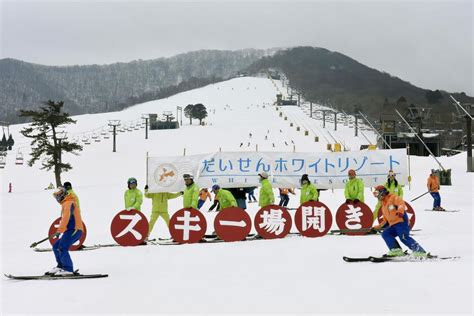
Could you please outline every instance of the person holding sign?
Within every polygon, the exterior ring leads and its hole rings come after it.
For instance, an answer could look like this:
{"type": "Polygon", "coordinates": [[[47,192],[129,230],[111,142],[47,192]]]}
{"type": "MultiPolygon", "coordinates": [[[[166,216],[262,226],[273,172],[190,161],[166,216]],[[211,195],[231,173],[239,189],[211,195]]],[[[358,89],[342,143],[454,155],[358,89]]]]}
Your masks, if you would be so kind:
{"type": "Polygon", "coordinates": [[[143,200],[143,196],[142,192],[138,189],[137,188],[137,179],[132,177],[127,180],[128,191],[127,189],[124,194],[125,210],[129,211],[133,209],[140,211],[143,200]]]}
{"type": "Polygon", "coordinates": [[[230,191],[225,189],[221,189],[219,185],[213,185],[212,187],[212,191],[210,192],[214,193],[216,198],[219,202],[219,206],[217,210],[218,211],[220,211],[226,208],[231,207],[238,207],[237,201],[236,200],[230,191]]]}
{"type": "Polygon", "coordinates": [[[318,192],[314,184],[311,183],[309,179],[308,174],[303,174],[300,180],[301,186],[300,205],[306,202],[311,201],[318,201],[318,192]]]}
{"type": "MultiPolygon", "coordinates": [[[[399,184],[396,178],[396,174],[392,171],[394,170],[389,170],[388,176],[387,177],[387,181],[384,186],[385,186],[390,193],[393,193],[403,199],[403,188],[401,184],[399,184]]],[[[373,214],[373,220],[377,219],[379,210],[381,205],[381,201],[378,201],[374,211],[373,214]]]]}
{"type": "Polygon", "coordinates": [[[346,183],[345,186],[345,190],[344,192],[346,200],[346,203],[353,203],[364,202],[364,184],[362,179],[356,178],[356,174],[355,170],[351,169],[348,171],[348,175],[349,179],[346,183]]]}
{"type": "Polygon", "coordinates": [[[187,174],[183,174],[183,178],[185,182],[186,187],[183,193],[183,207],[186,208],[191,208],[198,209],[199,191],[200,191],[198,186],[194,183],[194,179],[193,175],[187,174]]]}
{"type": "Polygon", "coordinates": [[[168,200],[173,199],[182,195],[182,192],[174,193],[165,192],[153,193],[148,193],[148,185],[146,185],[144,189],[145,189],[145,197],[151,199],[152,199],[152,212],[150,218],[148,236],[150,235],[158,218],[162,217],[165,222],[168,227],[170,218],[168,210],[168,200]]]}
{"type": "Polygon", "coordinates": [[[260,178],[261,187],[259,193],[259,206],[262,208],[268,205],[274,204],[274,200],[275,200],[272,186],[269,180],[268,179],[268,173],[264,172],[262,172],[258,174],[260,178]]]}

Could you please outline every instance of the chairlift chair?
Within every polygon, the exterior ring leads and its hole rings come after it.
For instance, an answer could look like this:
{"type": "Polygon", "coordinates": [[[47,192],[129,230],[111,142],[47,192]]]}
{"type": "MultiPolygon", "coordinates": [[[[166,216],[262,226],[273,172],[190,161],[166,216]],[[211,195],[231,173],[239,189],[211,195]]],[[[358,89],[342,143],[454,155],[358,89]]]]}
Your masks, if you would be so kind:
{"type": "Polygon", "coordinates": [[[86,145],[89,145],[90,143],[89,137],[85,136],[82,138],[82,142],[86,145]]]}
{"type": "Polygon", "coordinates": [[[24,161],[23,155],[19,150],[16,156],[15,163],[17,165],[23,165],[24,161]]]}

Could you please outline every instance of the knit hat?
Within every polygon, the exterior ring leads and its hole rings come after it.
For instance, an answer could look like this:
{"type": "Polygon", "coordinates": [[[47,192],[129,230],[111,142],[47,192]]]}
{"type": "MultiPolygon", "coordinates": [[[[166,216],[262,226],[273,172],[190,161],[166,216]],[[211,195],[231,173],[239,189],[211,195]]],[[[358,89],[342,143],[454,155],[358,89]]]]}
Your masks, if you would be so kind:
{"type": "Polygon", "coordinates": [[[310,182],[308,175],[309,174],[303,174],[300,180],[300,183],[304,183],[302,182],[304,181],[310,182]]]}

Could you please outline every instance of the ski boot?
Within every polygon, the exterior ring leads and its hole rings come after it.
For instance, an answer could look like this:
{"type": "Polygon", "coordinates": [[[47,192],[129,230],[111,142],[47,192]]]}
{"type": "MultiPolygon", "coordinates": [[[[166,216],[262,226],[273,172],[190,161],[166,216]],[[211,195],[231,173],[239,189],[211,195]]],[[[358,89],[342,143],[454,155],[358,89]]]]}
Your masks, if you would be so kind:
{"type": "Polygon", "coordinates": [[[392,248],[388,253],[383,256],[386,257],[400,257],[406,255],[406,253],[400,248],[392,248]]]}

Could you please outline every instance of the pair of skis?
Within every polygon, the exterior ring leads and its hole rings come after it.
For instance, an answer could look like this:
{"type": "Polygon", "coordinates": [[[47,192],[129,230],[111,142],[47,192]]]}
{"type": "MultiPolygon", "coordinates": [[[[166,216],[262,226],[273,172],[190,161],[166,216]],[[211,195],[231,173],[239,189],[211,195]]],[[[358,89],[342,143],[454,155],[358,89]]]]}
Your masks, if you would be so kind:
{"type": "Polygon", "coordinates": [[[81,274],[77,272],[79,271],[75,271],[73,274],[67,275],[41,275],[23,276],[19,276],[8,274],[4,274],[7,278],[15,280],[61,280],[82,279],[86,279],[103,278],[108,277],[108,274],[81,274]]]}
{"type": "Polygon", "coordinates": [[[451,260],[455,260],[461,258],[455,256],[445,257],[441,257],[434,255],[428,255],[428,257],[416,257],[406,254],[408,255],[393,257],[385,256],[375,257],[377,256],[359,257],[350,257],[344,256],[343,259],[346,262],[352,263],[359,262],[371,262],[375,263],[392,262],[423,262],[430,261],[451,260]]]}

